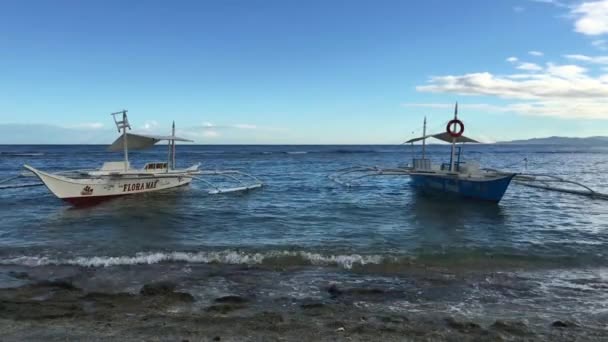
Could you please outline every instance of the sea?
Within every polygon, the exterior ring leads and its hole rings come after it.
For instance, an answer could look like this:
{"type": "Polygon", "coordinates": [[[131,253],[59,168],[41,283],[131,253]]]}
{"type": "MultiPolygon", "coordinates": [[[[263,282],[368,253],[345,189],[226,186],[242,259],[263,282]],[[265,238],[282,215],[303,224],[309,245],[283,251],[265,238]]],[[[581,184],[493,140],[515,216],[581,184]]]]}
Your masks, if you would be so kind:
{"type": "MultiPolygon", "coordinates": [[[[407,164],[420,153],[419,147],[371,145],[328,146],[177,145],[177,165],[184,167],[200,162],[204,170],[237,170],[257,176],[265,186],[247,192],[210,195],[206,184],[196,181],[189,186],[155,193],[127,196],[85,208],[74,208],[56,198],[44,186],[0,190],[0,288],[19,286],[24,280],[13,275],[18,271],[35,278],[69,278],[88,290],[137,291],[142,284],[152,280],[171,279],[205,305],[206,298],[244,291],[261,307],[286,304],[280,298],[324,298],[328,286],[373,288],[386,295],[384,299],[357,303],[378,310],[425,315],[449,315],[490,322],[499,319],[524,319],[530,326],[564,319],[595,327],[608,325],[608,201],[511,184],[500,204],[459,199],[439,194],[415,192],[406,176],[362,177],[348,187],[332,181],[328,176],[351,166],[399,167],[407,164]]],[[[526,173],[548,174],[583,183],[599,192],[608,193],[608,146],[524,145],[465,145],[462,159],[480,162],[483,167],[526,173]]],[[[1,145],[0,150],[0,180],[20,173],[24,164],[51,171],[95,168],[122,157],[100,145],[1,145]]],[[[168,159],[166,145],[130,153],[132,166],[168,159]]],[[[448,145],[428,145],[426,155],[435,162],[449,161],[448,145]]]]}

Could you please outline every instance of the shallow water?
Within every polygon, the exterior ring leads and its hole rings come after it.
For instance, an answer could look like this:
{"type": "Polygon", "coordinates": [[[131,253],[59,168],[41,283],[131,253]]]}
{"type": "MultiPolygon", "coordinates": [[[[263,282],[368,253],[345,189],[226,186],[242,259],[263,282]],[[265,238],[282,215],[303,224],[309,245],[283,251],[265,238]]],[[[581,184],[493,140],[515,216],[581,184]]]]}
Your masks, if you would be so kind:
{"type": "MultiPolygon", "coordinates": [[[[225,264],[262,267],[246,271],[258,291],[280,295],[314,297],[328,281],[349,284],[362,284],[394,290],[402,295],[373,303],[388,310],[431,311],[490,318],[527,314],[531,320],[546,317],[564,317],[603,323],[608,304],[604,289],[608,288],[608,202],[512,185],[499,205],[456,200],[439,195],[415,193],[404,178],[392,177],[369,179],[347,189],[329,180],[326,176],[339,169],[355,165],[397,166],[409,163],[413,150],[400,146],[179,146],[177,163],[183,167],[200,161],[206,169],[237,169],[255,174],[265,182],[264,188],[241,194],[206,195],[202,183],[161,193],[129,196],[89,208],[73,209],[58,200],[43,187],[0,191],[0,262],[4,270],[23,268],[33,272],[53,274],[59,269],[102,275],[115,285],[146,277],[147,272],[168,272],[200,292],[202,287],[186,279],[199,279],[211,267],[225,264]],[[275,273],[286,268],[290,273],[275,273]]],[[[528,172],[553,174],[582,182],[601,192],[608,192],[608,147],[604,146],[466,146],[465,159],[477,160],[485,167],[523,171],[526,157],[528,172]]],[[[47,171],[97,167],[104,161],[121,157],[105,151],[105,146],[0,146],[0,174],[17,174],[23,162],[47,171]]],[[[149,151],[131,153],[131,161],[135,164],[166,159],[166,148],[160,147],[149,151]]],[[[437,162],[449,159],[448,146],[429,146],[429,156],[437,162]]],[[[3,275],[0,279],[2,286],[13,286],[15,281],[3,275]]],[[[214,291],[222,292],[221,283],[214,291]]]]}

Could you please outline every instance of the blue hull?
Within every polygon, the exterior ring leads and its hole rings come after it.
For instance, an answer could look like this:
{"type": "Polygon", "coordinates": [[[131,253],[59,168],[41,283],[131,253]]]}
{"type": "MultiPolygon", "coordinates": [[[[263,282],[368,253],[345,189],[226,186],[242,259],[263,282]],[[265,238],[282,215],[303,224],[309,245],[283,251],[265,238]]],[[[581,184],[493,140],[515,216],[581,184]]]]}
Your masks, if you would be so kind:
{"type": "Polygon", "coordinates": [[[472,181],[451,176],[431,174],[426,175],[416,174],[410,175],[412,183],[416,188],[423,190],[432,190],[456,194],[462,197],[468,198],[495,202],[499,202],[502,198],[510,183],[515,174],[507,175],[503,177],[496,179],[476,181],[472,181]]]}

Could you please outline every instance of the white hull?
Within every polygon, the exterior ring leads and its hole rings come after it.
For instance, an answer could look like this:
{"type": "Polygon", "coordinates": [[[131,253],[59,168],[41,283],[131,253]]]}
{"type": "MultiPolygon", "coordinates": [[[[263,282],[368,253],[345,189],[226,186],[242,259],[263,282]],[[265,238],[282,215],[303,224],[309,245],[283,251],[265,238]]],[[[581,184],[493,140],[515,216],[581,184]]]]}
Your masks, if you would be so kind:
{"type": "Polygon", "coordinates": [[[93,178],[71,178],[41,171],[27,165],[23,166],[34,173],[55,196],[74,204],[93,202],[116,196],[150,192],[167,189],[189,184],[192,180],[192,178],[182,173],[174,174],[168,173],[148,174],[139,174],[116,176],[112,176],[93,178]]]}

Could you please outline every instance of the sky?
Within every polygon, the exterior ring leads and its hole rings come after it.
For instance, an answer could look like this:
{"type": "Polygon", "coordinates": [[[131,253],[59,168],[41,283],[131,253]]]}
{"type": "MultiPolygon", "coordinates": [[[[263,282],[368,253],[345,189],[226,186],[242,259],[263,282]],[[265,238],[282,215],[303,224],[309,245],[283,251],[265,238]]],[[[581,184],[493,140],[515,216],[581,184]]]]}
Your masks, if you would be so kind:
{"type": "Polygon", "coordinates": [[[0,0],[0,143],[110,143],[117,135],[110,113],[127,108],[133,132],[168,134],[175,119],[178,133],[201,144],[397,144],[421,133],[423,117],[427,116],[429,133],[444,131],[446,122],[452,118],[454,102],[459,101],[459,117],[465,122],[465,135],[489,142],[549,136],[585,136],[608,135],[608,0],[587,1],[547,0],[409,0],[320,0],[122,1],[0,0]]]}

